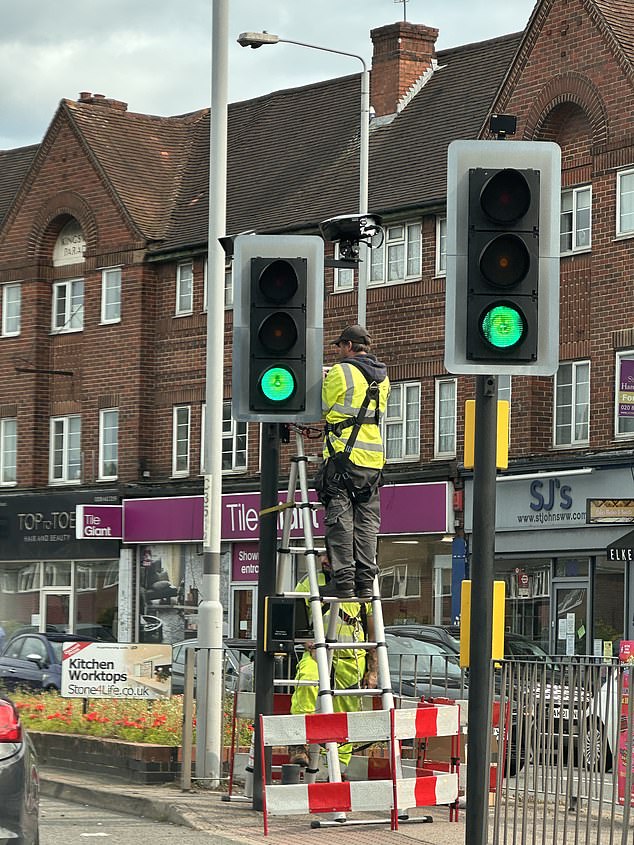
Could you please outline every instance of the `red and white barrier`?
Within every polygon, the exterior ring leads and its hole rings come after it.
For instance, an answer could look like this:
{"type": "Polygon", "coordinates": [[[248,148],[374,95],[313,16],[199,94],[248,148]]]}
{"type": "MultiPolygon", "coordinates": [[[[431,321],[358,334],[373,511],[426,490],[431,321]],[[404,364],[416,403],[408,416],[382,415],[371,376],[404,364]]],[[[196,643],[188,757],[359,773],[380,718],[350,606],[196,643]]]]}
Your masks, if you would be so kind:
{"type": "MultiPolygon", "coordinates": [[[[390,710],[326,714],[306,714],[283,716],[263,716],[264,745],[285,745],[320,744],[327,742],[345,743],[349,742],[388,741],[391,737],[390,710]]],[[[418,709],[394,710],[394,738],[399,740],[433,736],[446,736],[456,734],[459,729],[459,708],[452,705],[423,705],[418,709]]]]}
{"type": "MultiPolygon", "coordinates": [[[[266,798],[267,812],[271,815],[314,814],[334,812],[346,812],[389,811],[393,810],[394,782],[389,780],[289,785],[270,785],[266,787],[266,798]]],[[[402,779],[396,780],[397,801],[399,810],[451,803],[458,799],[458,775],[455,773],[428,777],[402,779]]]]}
{"type": "Polygon", "coordinates": [[[399,740],[437,736],[457,736],[460,729],[460,708],[454,705],[424,704],[415,709],[370,711],[279,716],[260,716],[261,751],[263,760],[265,746],[390,741],[392,749],[389,779],[287,785],[263,784],[264,835],[268,835],[268,815],[282,815],[361,811],[390,811],[393,830],[398,828],[397,810],[444,804],[453,804],[457,801],[459,788],[458,772],[410,778],[397,778],[395,745],[399,740]]]}

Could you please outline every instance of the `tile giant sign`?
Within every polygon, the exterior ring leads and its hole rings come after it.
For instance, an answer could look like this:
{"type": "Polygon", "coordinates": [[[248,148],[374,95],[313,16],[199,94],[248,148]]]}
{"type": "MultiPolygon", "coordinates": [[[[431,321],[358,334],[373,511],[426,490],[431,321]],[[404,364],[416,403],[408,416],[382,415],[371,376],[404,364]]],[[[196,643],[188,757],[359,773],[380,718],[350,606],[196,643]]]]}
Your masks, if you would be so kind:
{"type": "MultiPolygon", "coordinates": [[[[164,542],[201,542],[203,534],[203,496],[123,500],[123,538],[125,543],[164,542]]],[[[450,500],[451,490],[447,481],[417,484],[387,485],[381,490],[381,535],[444,533],[453,530],[453,513],[450,500]]],[[[223,541],[255,541],[259,537],[260,493],[223,494],[222,501],[221,536],[223,541]]],[[[324,534],[323,509],[310,510],[313,531],[318,537],[324,534]]],[[[293,509],[291,536],[297,538],[303,535],[301,519],[306,510],[293,509]]],[[[280,491],[279,502],[285,501],[286,494],[280,491]]],[[[316,495],[311,490],[310,500],[316,502],[316,495]]],[[[281,532],[282,518],[280,514],[279,527],[281,532]]]]}

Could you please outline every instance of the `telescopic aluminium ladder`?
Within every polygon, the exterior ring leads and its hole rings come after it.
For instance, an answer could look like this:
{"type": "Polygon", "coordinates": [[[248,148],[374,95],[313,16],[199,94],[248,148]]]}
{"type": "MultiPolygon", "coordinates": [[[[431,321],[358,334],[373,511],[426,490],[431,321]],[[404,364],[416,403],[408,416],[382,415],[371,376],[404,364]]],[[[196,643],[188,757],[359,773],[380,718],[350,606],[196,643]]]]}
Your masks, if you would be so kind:
{"type": "MultiPolygon", "coordinates": [[[[309,460],[305,453],[303,429],[294,426],[296,453],[291,459],[287,500],[282,506],[283,514],[281,542],[278,551],[277,583],[278,595],[295,599],[300,598],[310,603],[314,638],[314,656],[318,669],[318,685],[317,710],[322,714],[332,714],[334,710],[334,697],[338,695],[381,697],[381,710],[390,711],[394,709],[394,697],[391,683],[378,580],[375,576],[371,601],[374,630],[374,641],[338,642],[337,637],[340,599],[321,594],[318,579],[318,555],[325,550],[315,548],[311,514],[316,505],[309,501],[307,464],[309,460]],[[374,689],[359,688],[333,689],[331,678],[333,652],[341,649],[376,649],[378,687],[374,689]],[[283,586],[288,583],[291,570],[291,555],[300,551],[305,555],[310,592],[283,591],[283,586]],[[290,547],[293,508],[299,509],[304,539],[304,548],[290,547]],[[324,628],[323,602],[330,605],[327,632],[324,628]],[[300,499],[296,502],[296,493],[299,486],[300,499]]],[[[342,782],[337,743],[329,741],[326,745],[329,782],[342,782]]],[[[311,746],[310,762],[306,773],[308,782],[316,778],[319,746],[311,746]]],[[[400,747],[397,741],[391,751],[396,777],[401,777],[400,747]]],[[[297,681],[293,679],[279,679],[273,682],[277,686],[315,685],[315,681],[297,681]]],[[[357,597],[345,600],[362,603],[357,597]]]]}

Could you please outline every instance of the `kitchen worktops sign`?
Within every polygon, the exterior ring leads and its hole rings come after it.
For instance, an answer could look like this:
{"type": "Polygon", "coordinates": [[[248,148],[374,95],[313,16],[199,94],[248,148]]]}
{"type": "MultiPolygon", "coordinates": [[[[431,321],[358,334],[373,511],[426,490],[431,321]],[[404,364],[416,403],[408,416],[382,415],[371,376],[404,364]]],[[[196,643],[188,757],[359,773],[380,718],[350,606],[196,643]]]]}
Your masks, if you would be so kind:
{"type": "Polygon", "coordinates": [[[171,690],[171,645],[78,642],[65,642],[62,651],[62,696],[72,698],[115,698],[149,700],[169,697],[171,690]]]}

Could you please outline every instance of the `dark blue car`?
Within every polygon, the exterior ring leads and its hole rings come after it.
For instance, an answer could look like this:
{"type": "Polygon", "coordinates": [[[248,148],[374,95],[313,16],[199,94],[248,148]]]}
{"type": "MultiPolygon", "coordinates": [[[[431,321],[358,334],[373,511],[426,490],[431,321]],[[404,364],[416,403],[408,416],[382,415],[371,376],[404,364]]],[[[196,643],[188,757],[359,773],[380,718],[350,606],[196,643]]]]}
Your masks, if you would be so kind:
{"type": "Polygon", "coordinates": [[[28,632],[14,636],[4,645],[0,658],[0,687],[10,691],[17,689],[46,690],[61,690],[61,664],[63,643],[74,641],[93,642],[93,638],[72,634],[28,632]]]}

